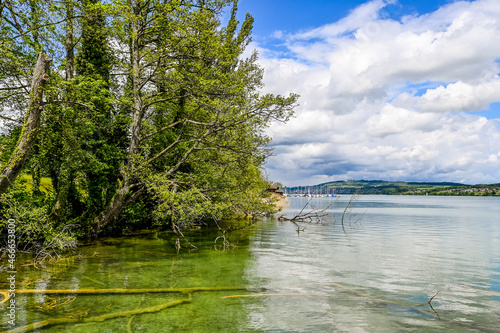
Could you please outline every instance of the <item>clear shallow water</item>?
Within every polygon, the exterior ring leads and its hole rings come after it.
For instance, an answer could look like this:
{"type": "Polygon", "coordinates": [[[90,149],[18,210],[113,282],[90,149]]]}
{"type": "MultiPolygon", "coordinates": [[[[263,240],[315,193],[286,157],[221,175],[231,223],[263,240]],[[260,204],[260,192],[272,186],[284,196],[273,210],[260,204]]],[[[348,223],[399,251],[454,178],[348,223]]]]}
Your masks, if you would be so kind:
{"type": "MultiPolygon", "coordinates": [[[[247,272],[264,279],[266,288],[292,292],[296,291],[325,294],[321,296],[270,297],[253,311],[254,316],[261,319],[253,326],[268,331],[313,332],[329,331],[344,332],[400,332],[405,331],[426,332],[455,332],[460,331],[499,332],[500,321],[500,198],[377,196],[363,196],[354,205],[353,213],[365,214],[358,224],[346,226],[345,233],[339,225],[339,218],[349,198],[343,196],[331,210],[337,214],[336,223],[301,225],[305,230],[297,235],[297,227],[289,223],[269,223],[258,232],[252,245],[253,265],[247,272]],[[432,303],[435,313],[426,303],[439,290],[432,303]]],[[[306,203],[307,198],[293,198],[289,208],[295,212],[306,203]]],[[[326,206],[331,198],[315,198],[312,202],[316,207],[326,206]]]]}
{"type": "MultiPolygon", "coordinates": [[[[233,250],[215,251],[213,241],[218,234],[201,235],[198,230],[189,235],[199,250],[175,254],[171,234],[159,233],[116,239],[103,240],[96,244],[80,248],[80,255],[40,270],[30,266],[18,267],[16,283],[27,289],[130,288],[240,287],[239,291],[210,291],[193,293],[191,302],[151,313],[112,319],[100,322],[54,325],[39,332],[127,332],[127,328],[134,332],[443,332],[498,332],[500,325],[500,198],[473,197],[362,196],[353,205],[354,221],[361,217],[360,222],[349,224],[346,216],[344,230],[340,224],[340,217],[350,197],[344,195],[327,211],[337,217],[321,223],[301,224],[299,233],[295,224],[270,218],[231,235],[231,240],[237,247],[233,250]],[[228,295],[253,295],[249,297],[220,298],[228,295]],[[426,302],[439,290],[432,302],[433,310],[426,302]]],[[[66,304],[69,295],[36,295],[18,294],[17,324],[21,326],[51,318],[59,318],[78,315],[86,319],[104,314],[150,307],[188,297],[182,294],[148,294],[118,295],[78,295],[66,304]],[[47,296],[54,298],[61,304],[50,310],[41,311],[39,307],[47,303],[47,296]]],[[[291,217],[307,203],[307,198],[288,198],[290,202],[284,213],[291,217]]],[[[326,207],[333,198],[314,198],[311,203],[316,207],[326,207]]],[[[0,307],[2,322],[6,322],[3,303],[0,307]]],[[[9,327],[2,325],[0,331],[9,327]]]]}

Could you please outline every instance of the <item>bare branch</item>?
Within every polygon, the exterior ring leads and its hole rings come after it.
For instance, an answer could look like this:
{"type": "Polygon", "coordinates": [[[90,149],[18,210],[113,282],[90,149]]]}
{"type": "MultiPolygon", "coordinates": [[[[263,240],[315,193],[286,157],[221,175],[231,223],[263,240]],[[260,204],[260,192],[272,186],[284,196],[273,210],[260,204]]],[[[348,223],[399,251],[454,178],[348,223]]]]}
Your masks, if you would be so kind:
{"type": "Polygon", "coordinates": [[[54,103],[67,104],[73,104],[81,106],[89,109],[92,110],[95,108],[91,106],[80,102],[79,102],[67,100],[50,100],[41,104],[45,105],[49,105],[54,103]]]}
{"type": "Polygon", "coordinates": [[[21,120],[17,120],[1,115],[0,114],[0,118],[10,121],[18,123],[22,123],[22,121],[21,120]]]}
{"type": "MultiPolygon", "coordinates": [[[[81,16],[76,16],[69,18],[65,18],[59,21],[55,22],[50,22],[46,24],[38,25],[34,28],[22,31],[22,29],[17,21],[14,23],[17,23],[16,28],[19,32],[19,34],[10,38],[9,39],[9,40],[13,40],[22,37],[27,34],[31,32],[35,31],[41,28],[47,27],[60,24],[61,23],[65,22],[69,19],[73,19],[83,17],[81,16]]],[[[9,24],[14,25],[13,22],[10,21],[6,19],[9,23],[9,24]]],[[[0,45],[5,43],[1,42],[0,45]]]]}
{"type": "Polygon", "coordinates": [[[28,85],[22,85],[24,86],[8,87],[0,87],[0,91],[5,91],[16,90],[31,87],[28,85]]]}
{"type": "Polygon", "coordinates": [[[310,223],[314,221],[320,222],[322,218],[328,216],[329,214],[324,212],[327,210],[337,202],[337,199],[324,208],[320,209],[316,209],[311,205],[312,197],[311,197],[298,214],[291,218],[286,217],[282,214],[277,220],[284,221],[289,221],[294,223],[299,222],[305,222],[310,223]],[[310,205],[311,210],[307,212],[303,211],[310,205]]]}
{"type": "Polygon", "coordinates": [[[142,142],[142,141],[147,139],[166,130],[175,126],[183,122],[184,121],[178,120],[180,121],[175,122],[164,127],[159,130],[144,136],[145,137],[140,138],[140,140],[138,141],[142,142]]]}
{"type": "Polygon", "coordinates": [[[429,300],[427,303],[430,305],[432,301],[439,292],[438,290],[429,300]]]}
{"type": "Polygon", "coordinates": [[[346,214],[346,213],[350,213],[352,210],[352,205],[353,201],[357,200],[359,197],[360,196],[359,191],[356,191],[351,197],[347,205],[344,210],[342,216],[341,221],[342,227],[344,224],[344,218],[346,214]]]}
{"type": "Polygon", "coordinates": [[[153,157],[149,159],[146,163],[148,164],[152,162],[157,159],[163,155],[178,144],[178,143],[182,141],[180,138],[181,137],[180,135],[177,139],[164,149],[153,157]]]}

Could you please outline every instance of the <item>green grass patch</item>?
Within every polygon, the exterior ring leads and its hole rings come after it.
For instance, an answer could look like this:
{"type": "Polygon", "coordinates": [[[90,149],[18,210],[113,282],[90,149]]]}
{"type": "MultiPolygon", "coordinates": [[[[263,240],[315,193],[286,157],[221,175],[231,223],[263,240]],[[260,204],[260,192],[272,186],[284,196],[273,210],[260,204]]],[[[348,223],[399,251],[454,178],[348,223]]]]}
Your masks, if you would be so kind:
{"type": "MultiPolygon", "coordinates": [[[[48,193],[53,191],[53,188],[51,180],[49,177],[42,177],[40,183],[40,190],[43,192],[48,193]]],[[[27,191],[31,192],[33,187],[32,184],[33,180],[31,175],[24,174],[19,177],[20,182],[25,186],[27,191]]]]}

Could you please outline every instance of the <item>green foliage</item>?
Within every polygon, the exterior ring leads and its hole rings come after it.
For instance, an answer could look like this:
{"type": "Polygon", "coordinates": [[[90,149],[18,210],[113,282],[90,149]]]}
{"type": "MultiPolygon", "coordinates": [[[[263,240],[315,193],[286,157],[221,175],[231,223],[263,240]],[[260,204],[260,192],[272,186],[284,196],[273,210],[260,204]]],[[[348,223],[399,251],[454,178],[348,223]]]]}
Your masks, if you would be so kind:
{"type": "Polygon", "coordinates": [[[260,178],[260,171],[257,167],[247,164],[241,168],[229,163],[222,167],[213,163],[197,162],[191,173],[187,174],[178,172],[174,179],[167,180],[160,174],[154,174],[146,181],[152,197],[157,204],[153,216],[158,224],[176,223],[179,227],[191,227],[205,223],[209,220],[218,221],[224,219],[255,216],[273,211],[274,206],[263,199],[267,194],[266,190],[269,184],[260,178]]]}
{"type": "Polygon", "coordinates": [[[21,132],[22,128],[21,126],[15,126],[9,133],[5,135],[0,135],[0,164],[2,168],[6,166],[11,155],[14,151],[17,144],[18,138],[21,132]]]}
{"type": "Polygon", "coordinates": [[[395,181],[369,180],[349,180],[347,181],[337,181],[325,183],[313,186],[290,187],[286,190],[290,193],[294,193],[298,192],[303,193],[320,193],[329,193],[333,191],[338,194],[352,194],[356,192],[364,194],[408,195],[453,195],[472,196],[476,195],[489,196],[499,195],[496,193],[500,187],[499,184],[481,185],[466,185],[458,183],[446,182],[411,182],[395,181]]]}
{"type": "Polygon", "coordinates": [[[86,0],[82,2],[83,10],[83,16],[81,22],[81,46],[79,47],[76,59],[76,73],[81,76],[88,76],[93,77],[97,80],[102,80],[107,83],[109,82],[109,76],[113,59],[111,51],[107,41],[108,37],[108,33],[105,21],[103,5],[97,0],[86,0]]]}
{"type": "MultiPolygon", "coordinates": [[[[40,190],[48,194],[53,193],[53,189],[51,179],[48,177],[44,177],[42,178],[41,179],[40,186],[40,190]]],[[[31,175],[21,175],[19,181],[20,184],[24,185],[26,189],[29,193],[33,191],[33,179],[31,175]]]]}
{"type": "Polygon", "coordinates": [[[51,200],[50,195],[46,194],[36,195],[30,195],[22,184],[15,184],[8,192],[0,197],[0,207],[3,218],[0,223],[0,234],[7,234],[7,226],[6,221],[12,218],[15,222],[15,238],[18,249],[23,250],[40,251],[50,244],[51,246],[51,251],[59,251],[66,250],[73,247],[75,239],[74,236],[68,233],[60,234],[66,225],[58,225],[50,219],[47,209],[50,205],[46,204],[51,200]]]}
{"type": "MultiPolygon", "coordinates": [[[[13,89],[0,91],[0,111],[13,111],[16,119],[22,119],[27,97],[25,88],[13,82],[29,82],[35,51],[43,50],[51,56],[59,69],[51,72],[45,95],[46,101],[40,128],[24,173],[32,173],[32,191],[23,186],[11,191],[19,205],[24,201],[39,219],[38,223],[26,212],[15,213],[40,233],[26,238],[27,242],[56,236],[69,223],[79,223],[79,234],[122,231],[158,225],[181,228],[239,216],[257,216],[274,210],[266,191],[269,183],[261,178],[261,166],[270,152],[266,147],[270,141],[264,130],[274,121],[286,121],[292,114],[298,96],[261,95],[263,71],[257,64],[256,52],[246,59],[242,55],[251,40],[253,18],[247,14],[241,25],[236,18],[237,1],[211,0],[123,2],[119,0],[103,3],[97,0],[81,0],[59,3],[35,4],[25,13],[25,2],[13,2],[13,10],[0,12],[0,28],[4,33],[0,38],[0,84],[13,89]],[[53,184],[49,191],[37,191],[45,176],[53,184]],[[230,18],[225,28],[221,23],[224,11],[232,5],[230,18]],[[13,23],[13,12],[23,19],[20,27],[13,23]],[[74,52],[75,72],[70,66],[74,52]]],[[[13,130],[1,139],[2,151],[1,162],[9,156],[18,134],[13,130]]],[[[4,217],[11,214],[12,205],[4,202],[1,212],[4,217]]]]}

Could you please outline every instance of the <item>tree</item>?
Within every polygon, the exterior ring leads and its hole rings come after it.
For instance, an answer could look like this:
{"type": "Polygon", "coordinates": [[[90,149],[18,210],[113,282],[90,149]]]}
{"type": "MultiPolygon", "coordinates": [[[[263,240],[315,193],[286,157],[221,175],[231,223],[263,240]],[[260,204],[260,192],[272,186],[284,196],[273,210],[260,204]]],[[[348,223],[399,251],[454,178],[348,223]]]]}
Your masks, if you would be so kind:
{"type": "MultiPolygon", "coordinates": [[[[132,3],[125,13],[122,25],[130,28],[123,43],[128,43],[128,66],[132,101],[133,119],[130,129],[131,136],[126,165],[122,168],[123,180],[108,208],[94,222],[96,232],[114,220],[127,204],[146,192],[149,184],[159,184],[149,179],[163,178],[162,192],[170,192],[175,198],[188,188],[193,189],[194,182],[177,182],[184,179],[184,170],[190,170],[190,165],[198,164],[204,156],[203,152],[212,151],[233,156],[235,162],[250,163],[250,156],[262,155],[261,147],[268,140],[261,132],[271,119],[286,120],[290,114],[297,96],[287,97],[261,96],[255,91],[261,86],[262,72],[255,63],[257,55],[245,60],[238,59],[249,40],[252,18],[248,15],[241,31],[236,35],[236,3],[233,8],[233,13],[227,29],[219,29],[220,15],[224,5],[223,1],[177,2],[173,1],[166,4],[140,1],[132,3]],[[154,138],[158,144],[150,143],[154,138]]],[[[172,199],[161,204],[172,208],[172,199]]],[[[207,195],[205,201],[212,202],[207,195]]]]}
{"type": "Polygon", "coordinates": [[[47,71],[50,63],[52,59],[48,58],[41,52],[39,56],[33,72],[33,77],[30,90],[30,95],[26,119],[22,129],[18,145],[12,154],[0,178],[0,195],[4,193],[7,189],[15,180],[24,166],[35,141],[40,122],[41,112],[43,108],[42,104],[43,92],[43,87],[45,83],[49,78],[47,71]]]}
{"type": "MultiPolygon", "coordinates": [[[[30,159],[42,167],[40,173],[52,179],[53,191],[45,202],[50,219],[57,225],[64,225],[64,221],[77,222],[86,228],[90,237],[124,224],[121,214],[140,211],[140,215],[153,217],[157,223],[169,225],[175,230],[211,219],[219,220],[237,214],[258,214],[271,208],[261,200],[268,183],[260,175],[261,165],[270,152],[266,147],[269,142],[264,130],[273,121],[285,121],[291,116],[297,99],[296,94],[287,97],[260,94],[263,71],[257,64],[257,53],[245,59],[243,53],[250,42],[253,19],[249,14],[241,24],[236,19],[237,1],[211,0],[205,1],[153,0],[117,1],[103,4],[96,0],[67,1],[54,8],[55,17],[38,16],[40,28],[33,35],[33,40],[50,40],[50,43],[34,42],[29,45],[53,48],[60,71],[55,71],[47,88],[44,113],[36,152],[30,159]],[[228,5],[233,5],[227,26],[221,27],[222,14],[228,5]]],[[[24,48],[24,43],[16,42],[12,32],[8,43],[24,48]]],[[[22,10],[21,5],[8,11],[13,18],[22,10]]],[[[3,76],[11,81],[15,74],[11,71],[3,76]]]]}

